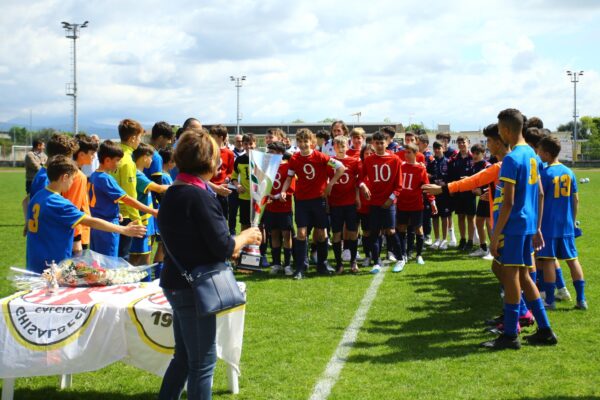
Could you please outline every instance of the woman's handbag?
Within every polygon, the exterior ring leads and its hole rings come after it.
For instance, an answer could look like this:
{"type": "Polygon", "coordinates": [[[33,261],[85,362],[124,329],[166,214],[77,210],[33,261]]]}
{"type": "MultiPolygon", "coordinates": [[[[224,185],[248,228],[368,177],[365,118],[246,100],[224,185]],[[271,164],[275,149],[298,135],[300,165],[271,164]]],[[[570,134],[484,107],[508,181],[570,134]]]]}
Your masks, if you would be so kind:
{"type": "Polygon", "coordinates": [[[205,317],[246,304],[245,296],[241,291],[234,276],[232,268],[224,262],[219,262],[212,264],[199,266],[193,269],[191,273],[188,273],[170,252],[163,237],[163,245],[166,252],[179,270],[181,274],[190,284],[192,288],[195,301],[196,311],[198,317],[205,317]]]}

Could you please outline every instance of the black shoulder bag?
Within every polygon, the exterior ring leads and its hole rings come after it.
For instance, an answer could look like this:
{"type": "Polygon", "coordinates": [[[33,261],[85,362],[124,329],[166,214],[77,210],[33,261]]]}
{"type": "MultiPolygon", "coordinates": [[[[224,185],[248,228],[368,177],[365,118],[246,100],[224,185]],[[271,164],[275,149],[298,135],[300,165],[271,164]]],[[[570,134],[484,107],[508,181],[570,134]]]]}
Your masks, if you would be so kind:
{"type": "Polygon", "coordinates": [[[187,282],[191,285],[195,301],[196,311],[198,317],[204,317],[234,308],[245,304],[246,300],[244,295],[239,288],[231,267],[224,262],[218,262],[213,264],[197,266],[189,274],[177,260],[169,250],[163,236],[162,241],[166,252],[187,282]]]}

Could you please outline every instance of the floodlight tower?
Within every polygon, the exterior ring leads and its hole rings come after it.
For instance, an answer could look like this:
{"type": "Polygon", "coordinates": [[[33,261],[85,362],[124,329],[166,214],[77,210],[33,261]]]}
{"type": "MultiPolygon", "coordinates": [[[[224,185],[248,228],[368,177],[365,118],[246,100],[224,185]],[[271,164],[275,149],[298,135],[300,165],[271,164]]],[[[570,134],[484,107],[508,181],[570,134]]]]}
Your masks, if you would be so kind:
{"type": "Polygon", "coordinates": [[[73,133],[75,136],[78,132],[77,111],[77,71],[76,64],[77,60],[76,53],[76,41],[78,38],[80,33],[80,29],[87,27],[89,21],[86,21],[81,24],[64,22],[61,23],[66,33],[66,38],[73,40],[72,55],[72,60],[73,82],[66,84],[66,95],[73,97],[73,133]]]}
{"type": "Polygon", "coordinates": [[[240,112],[240,88],[242,87],[243,81],[247,80],[245,76],[238,77],[230,76],[230,80],[234,82],[235,82],[235,86],[237,89],[237,114],[236,121],[237,119],[236,131],[236,135],[240,135],[240,119],[241,121],[240,112]]]}
{"type": "Polygon", "coordinates": [[[352,113],[351,116],[356,116],[357,120],[357,123],[360,123],[360,118],[362,114],[361,111],[357,111],[359,112],[352,113]]]}
{"type": "Polygon", "coordinates": [[[577,148],[578,132],[577,119],[578,117],[576,103],[577,105],[576,97],[576,93],[577,84],[579,81],[579,76],[583,75],[584,71],[575,72],[568,70],[566,72],[570,79],[573,84],[574,90],[574,100],[573,117],[574,121],[573,142],[573,162],[577,161],[577,148]]]}

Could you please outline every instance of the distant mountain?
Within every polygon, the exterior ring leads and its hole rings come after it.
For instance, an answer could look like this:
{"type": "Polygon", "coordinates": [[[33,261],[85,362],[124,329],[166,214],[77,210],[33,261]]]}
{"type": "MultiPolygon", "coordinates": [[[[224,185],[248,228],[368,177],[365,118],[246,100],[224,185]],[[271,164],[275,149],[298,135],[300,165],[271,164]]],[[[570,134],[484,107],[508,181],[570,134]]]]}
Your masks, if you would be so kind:
{"type": "MultiPolygon", "coordinates": [[[[80,121],[78,129],[89,134],[95,134],[99,135],[101,139],[111,139],[118,138],[118,132],[116,126],[83,121],[80,121]]],[[[65,118],[44,118],[44,121],[34,121],[31,127],[32,130],[38,130],[46,128],[52,128],[61,131],[72,131],[72,123],[65,123],[65,118]]],[[[7,131],[14,126],[24,127],[30,130],[29,121],[22,118],[18,118],[3,122],[0,122],[0,131],[7,131]]]]}

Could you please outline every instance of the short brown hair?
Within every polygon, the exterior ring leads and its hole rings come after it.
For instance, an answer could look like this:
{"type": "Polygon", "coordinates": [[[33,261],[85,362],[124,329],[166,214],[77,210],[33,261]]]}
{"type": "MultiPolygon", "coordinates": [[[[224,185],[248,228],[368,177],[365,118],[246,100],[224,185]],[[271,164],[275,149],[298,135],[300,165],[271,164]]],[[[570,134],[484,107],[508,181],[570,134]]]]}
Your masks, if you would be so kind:
{"type": "Polygon", "coordinates": [[[273,136],[277,137],[281,140],[283,140],[286,136],[286,135],[282,129],[278,128],[269,128],[266,130],[266,134],[270,134],[273,136]]]}
{"type": "Polygon", "coordinates": [[[404,146],[405,148],[405,150],[409,150],[413,152],[415,154],[417,154],[419,150],[417,145],[413,143],[409,143],[404,146]]]}
{"type": "Polygon", "coordinates": [[[296,140],[308,140],[312,142],[316,141],[315,140],[315,136],[313,132],[310,129],[306,128],[301,128],[296,131],[296,140]]]}
{"type": "Polygon", "coordinates": [[[56,181],[62,176],[67,174],[71,176],[75,175],[78,170],[78,167],[70,157],[63,155],[57,155],[50,158],[46,166],[48,179],[52,182],[56,181]]]}
{"type": "Polygon", "coordinates": [[[65,134],[54,134],[48,142],[46,146],[46,150],[48,157],[51,157],[59,155],[63,155],[68,157],[72,157],[76,153],[78,149],[78,145],[77,140],[65,134]]]}
{"type": "Polygon", "coordinates": [[[242,137],[242,142],[245,143],[256,143],[256,139],[254,134],[252,133],[245,133],[242,137]]]}
{"type": "Polygon", "coordinates": [[[446,140],[450,141],[451,140],[451,136],[450,133],[446,132],[440,132],[436,134],[436,140],[446,140]]]}
{"type": "Polygon", "coordinates": [[[511,134],[516,134],[521,133],[523,128],[524,122],[524,118],[520,111],[516,109],[509,108],[502,111],[498,114],[499,125],[501,124],[507,127],[511,134]]]}
{"type": "Polygon", "coordinates": [[[141,124],[135,120],[129,119],[124,119],[119,123],[118,128],[119,136],[122,142],[127,142],[131,137],[143,134],[145,131],[141,124]]]}
{"type": "Polygon", "coordinates": [[[557,158],[561,150],[561,144],[559,139],[556,136],[550,135],[541,138],[537,145],[539,149],[548,153],[553,158],[557,158]]]}
{"type": "Polygon", "coordinates": [[[214,173],[219,163],[220,157],[220,149],[215,139],[204,130],[194,129],[188,129],[180,137],[174,152],[174,160],[178,168],[181,172],[197,175],[209,173],[214,173]]]}
{"type": "Polygon", "coordinates": [[[535,116],[528,119],[527,123],[527,127],[529,128],[534,127],[539,129],[543,129],[544,127],[543,121],[538,117],[535,116]]]}
{"type": "Polygon", "coordinates": [[[347,137],[342,135],[343,136],[338,136],[333,139],[333,145],[344,145],[348,146],[348,139],[347,137]]]}
{"type": "Polygon", "coordinates": [[[154,148],[148,144],[144,143],[140,143],[140,144],[137,149],[135,149],[132,153],[132,158],[134,162],[138,160],[140,157],[145,156],[152,156],[154,152],[154,148]]]}
{"type": "Polygon", "coordinates": [[[352,129],[350,133],[350,137],[361,137],[365,138],[366,134],[365,130],[361,127],[356,127],[352,129]]]}
{"type": "Polygon", "coordinates": [[[78,149],[74,152],[73,157],[76,160],[78,153],[82,152],[87,153],[88,151],[92,151],[97,152],[99,147],[98,143],[89,136],[83,134],[79,134],[81,135],[77,135],[78,149]]]}
{"type": "Polygon", "coordinates": [[[386,126],[384,127],[379,131],[393,139],[395,136],[396,132],[393,126],[386,126]]]}
{"type": "Polygon", "coordinates": [[[457,137],[456,142],[462,141],[466,143],[470,141],[469,140],[466,136],[462,136],[462,135],[457,137]]]}
{"type": "Polygon", "coordinates": [[[418,135],[417,140],[422,143],[427,144],[429,144],[429,138],[427,134],[423,133],[423,134],[418,135]]]}
{"type": "Polygon", "coordinates": [[[475,143],[470,149],[471,153],[476,153],[483,154],[485,153],[485,149],[483,145],[479,143],[475,143]]]}
{"type": "Polygon", "coordinates": [[[545,135],[543,129],[540,129],[536,127],[529,127],[525,132],[524,137],[525,141],[531,146],[535,148],[539,142],[545,135]]]}
{"type": "Polygon", "coordinates": [[[209,131],[210,135],[214,135],[224,139],[228,135],[228,131],[226,127],[224,125],[218,124],[220,125],[215,125],[211,126],[209,131]]]}
{"type": "Polygon", "coordinates": [[[98,152],[98,159],[101,165],[106,158],[122,158],[124,155],[122,148],[116,143],[109,140],[105,140],[102,144],[101,142],[98,152]]]}

